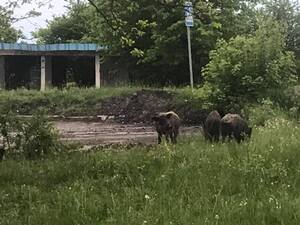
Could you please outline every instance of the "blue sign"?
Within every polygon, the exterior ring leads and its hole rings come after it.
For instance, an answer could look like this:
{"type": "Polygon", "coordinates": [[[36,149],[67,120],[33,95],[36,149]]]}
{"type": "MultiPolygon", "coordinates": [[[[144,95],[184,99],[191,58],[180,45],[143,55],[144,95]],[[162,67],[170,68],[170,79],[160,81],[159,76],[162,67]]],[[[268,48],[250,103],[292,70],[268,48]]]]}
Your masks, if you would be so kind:
{"type": "Polygon", "coordinates": [[[188,1],[186,1],[184,6],[185,18],[185,25],[188,27],[192,27],[194,26],[193,15],[193,7],[192,2],[188,1]]]}

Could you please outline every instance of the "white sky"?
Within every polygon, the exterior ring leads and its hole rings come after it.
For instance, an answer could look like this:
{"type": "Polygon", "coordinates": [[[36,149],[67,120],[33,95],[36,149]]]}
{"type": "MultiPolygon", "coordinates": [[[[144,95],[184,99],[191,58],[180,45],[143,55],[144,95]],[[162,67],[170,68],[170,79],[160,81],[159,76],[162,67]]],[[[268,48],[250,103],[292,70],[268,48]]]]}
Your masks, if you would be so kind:
{"type": "MultiPolygon", "coordinates": [[[[35,10],[39,12],[41,12],[41,16],[36,17],[23,20],[20,21],[12,25],[15,27],[21,30],[25,36],[27,38],[23,40],[19,40],[18,42],[23,41],[30,43],[34,43],[36,41],[34,40],[29,40],[32,38],[31,33],[32,32],[37,30],[40,28],[44,28],[47,24],[46,20],[50,20],[55,16],[59,16],[67,12],[66,6],[68,4],[63,0],[52,0],[50,1],[51,7],[49,7],[49,4],[40,8],[38,6],[35,2],[34,0],[31,2],[33,3],[21,5],[20,7],[15,10],[14,15],[15,17],[19,17],[23,16],[29,11],[34,9],[35,10]]],[[[5,5],[5,3],[9,0],[0,0],[0,5],[5,5]]]]}

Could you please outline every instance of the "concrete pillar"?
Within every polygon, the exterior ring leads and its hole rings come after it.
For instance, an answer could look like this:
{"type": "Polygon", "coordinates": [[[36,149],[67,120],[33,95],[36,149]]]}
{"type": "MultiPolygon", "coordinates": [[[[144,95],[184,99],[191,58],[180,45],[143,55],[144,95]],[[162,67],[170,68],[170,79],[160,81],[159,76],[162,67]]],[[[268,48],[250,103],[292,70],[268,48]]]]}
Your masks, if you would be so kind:
{"type": "Polygon", "coordinates": [[[97,54],[95,57],[95,84],[96,88],[100,88],[101,84],[100,79],[100,56],[97,54]]]}
{"type": "Polygon", "coordinates": [[[5,89],[5,56],[0,56],[0,90],[3,89],[5,89]]]}
{"type": "Polygon", "coordinates": [[[41,56],[41,86],[40,90],[43,91],[44,91],[48,88],[51,87],[52,83],[52,59],[49,55],[49,57],[41,56]]]}
{"type": "Polygon", "coordinates": [[[52,85],[52,57],[50,56],[48,57],[46,57],[46,88],[49,87],[53,86],[52,85]]]}

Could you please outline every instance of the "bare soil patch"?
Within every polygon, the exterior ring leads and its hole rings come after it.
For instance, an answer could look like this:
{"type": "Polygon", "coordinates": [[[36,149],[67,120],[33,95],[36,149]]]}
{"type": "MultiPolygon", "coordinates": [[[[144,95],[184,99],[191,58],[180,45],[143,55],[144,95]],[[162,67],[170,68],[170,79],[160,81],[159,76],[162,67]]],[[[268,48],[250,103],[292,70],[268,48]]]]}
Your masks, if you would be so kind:
{"type": "MultiPolygon", "coordinates": [[[[157,135],[153,127],[148,125],[138,124],[126,124],[110,123],[82,121],[54,121],[53,124],[57,128],[62,140],[72,142],[77,142],[84,145],[95,145],[118,144],[155,144],[157,140],[157,135]]],[[[182,127],[180,131],[182,135],[192,135],[201,133],[201,127],[197,126],[191,127],[182,127]]]]}
{"type": "Polygon", "coordinates": [[[97,115],[105,115],[112,116],[116,122],[121,123],[129,123],[127,124],[138,123],[151,124],[151,117],[155,114],[159,112],[174,111],[179,115],[184,125],[199,125],[203,123],[208,113],[206,110],[194,109],[192,105],[188,102],[179,102],[176,95],[173,93],[161,90],[142,90],[130,95],[112,97],[105,99],[96,106],[97,110],[97,115]]]}

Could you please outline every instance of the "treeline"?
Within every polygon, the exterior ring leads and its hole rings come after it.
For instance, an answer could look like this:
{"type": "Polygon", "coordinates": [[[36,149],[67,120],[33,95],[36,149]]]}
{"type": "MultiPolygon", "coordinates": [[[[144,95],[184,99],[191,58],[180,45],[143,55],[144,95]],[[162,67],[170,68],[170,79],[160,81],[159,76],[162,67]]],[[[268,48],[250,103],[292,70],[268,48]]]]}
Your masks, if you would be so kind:
{"type": "MultiPolygon", "coordinates": [[[[149,84],[172,85],[187,85],[189,80],[188,72],[187,41],[183,9],[184,1],[180,0],[167,1],[163,0],[121,0],[117,1],[105,0],[91,0],[86,3],[75,2],[71,3],[69,11],[65,16],[55,18],[49,24],[47,28],[39,30],[35,35],[39,42],[46,43],[75,42],[85,42],[90,41],[105,45],[109,47],[108,57],[118,58],[129,69],[132,81],[149,84]]],[[[209,61],[209,52],[215,49],[218,40],[228,41],[240,35],[246,38],[255,34],[259,26],[264,26],[266,32],[276,26],[281,29],[271,34],[280,37],[284,34],[284,51],[289,50],[297,53],[300,45],[299,41],[300,27],[300,16],[297,4],[287,0],[274,1],[232,0],[221,0],[207,1],[193,0],[195,24],[192,31],[193,64],[197,83],[202,84],[204,80],[201,70],[209,61]],[[267,24],[263,22],[269,19],[274,22],[267,24]]]]}
{"type": "MultiPolygon", "coordinates": [[[[300,17],[299,4],[292,0],[212,0],[208,1],[200,0],[193,0],[195,26],[192,29],[192,42],[193,64],[196,84],[209,96],[209,102],[225,105],[235,105],[245,101],[254,102],[267,97],[276,90],[276,94],[283,93],[286,88],[297,84],[300,65],[300,17]]],[[[108,47],[104,59],[117,61],[128,68],[131,83],[159,86],[173,85],[178,86],[187,86],[189,81],[186,28],[184,23],[183,0],[120,0],[116,1],[108,0],[90,0],[86,1],[70,1],[68,13],[60,17],[55,17],[46,28],[41,29],[34,34],[39,43],[84,42],[95,42],[108,47]]]]}

